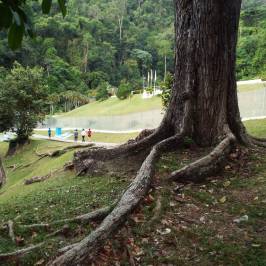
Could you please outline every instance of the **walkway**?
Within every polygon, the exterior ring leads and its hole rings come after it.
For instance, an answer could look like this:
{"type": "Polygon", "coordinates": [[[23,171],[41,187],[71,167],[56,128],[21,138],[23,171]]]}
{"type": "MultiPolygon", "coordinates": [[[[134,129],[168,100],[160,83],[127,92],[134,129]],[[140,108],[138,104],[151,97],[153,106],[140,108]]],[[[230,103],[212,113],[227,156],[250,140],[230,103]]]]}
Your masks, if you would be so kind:
{"type": "Polygon", "coordinates": [[[118,145],[117,143],[113,143],[95,142],[89,142],[85,141],[85,142],[80,141],[76,141],[76,142],[73,140],[57,138],[58,137],[53,137],[49,138],[49,137],[37,134],[33,134],[32,137],[33,139],[37,139],[48,140],[60,142],[69,143],[83,144],[86,145],[92,143],[90,144],[95,144],[95,146],[103,147],[107,147],[107,148],[116,146],[118,145]]]}

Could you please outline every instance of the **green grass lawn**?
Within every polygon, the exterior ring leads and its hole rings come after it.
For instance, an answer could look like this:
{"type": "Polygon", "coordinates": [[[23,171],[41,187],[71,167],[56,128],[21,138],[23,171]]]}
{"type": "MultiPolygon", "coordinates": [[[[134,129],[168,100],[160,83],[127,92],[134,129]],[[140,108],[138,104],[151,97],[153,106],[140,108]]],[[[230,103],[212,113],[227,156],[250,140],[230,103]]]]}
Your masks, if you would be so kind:
{"type": "MultiPolygon", "coordinates": [[[[89,141],[87,137],[86,140],[87,141],[97,142],[110,143],[123,143],[131,139],[135,138],[138,134],[137,132],[133,133],[103,133],[93,132],[91,137],[89,141]]],[[[47,136],[47,132],[45,131],[35,130],[34,133],[45,136],[47,136]]],[[[79,131],[79,136],[78,140],[81,141],[82,139],[79,131]]],[[[75,138],[72,136],[67,139],[72,140],[75,138]]],[[[53,130],[52,132],[52,136],[53,138],[55,133],[53,130]]],[[[62,133],[68,132],[72,132],[70,131],[63,131],[62,133]]]]}
{"type": "MultiPolygon", "coordinates": [[[[0,223],[1,225],[10,219],[14,221],[18,224],[45,223],[64,218],[73,217],[79,214],[90,212],[94,209],[110,204],[117,198],[128,183],[123,179],[99,176],[100,177],[76,177],[74,173],[70,171],[58,173],[54,175],[47,181],[26,186],[23,181],[34,176],[42,176],[48,174],[52,171],[62,168],[64,164],[72,159],[73,155],[73,150],[57,158],[45,158],[39,161],[30,167],[20,168],[13,171],[10,167],[16,165],[25,165],[38,159],[35,153],[36,150],[40,153],[46,152],[72,145],[70,144],[40,140],[32,140],[31,143],[20,150],[12,157],[4,158],[4,164],[7,171],[7,182],[4,188],[0,190],[0,223]]],[[[65,245],[72,241],[76,241],[80,239],[80,234],[76,233],[72,240],[67,239],[63,240],[59,237],[47,242],[43,249],[32,256],[28,256],[18,265],[34,265],[38,259],[52,255],[57,248],[61,245],[65,245]]],[[[26,232],[15,227],[17,237],[18,236],[25,239],[21,246],[42,242],[47,232],[40,231],[34,232],[34,236],[32,236],[33,232],[26,232]]],[[[0,229],[0,253],[12,251],[18,248],[9,238],[5,231],[0,229]]],[[[0,156],[3,158],[7,150],[7,143],[0,143],[0,156]]],[[[79,227],[73,223],[72,228],[73,232],[78,232],[79,227]]],[[[88,233],[91,229],[91,225],[83,228],[84,232],[88,233]]]]}
{"type": "Polygon", "coordinates": [[[153,97],[149,99],[142,99],[140,95],[134,95],[133,97],[125,100],[120,100],[117,98],[110,98],[107,100],[94,102],[83,106],[65,114],[62,114],[62,116],[67,117],[75,117],[94,116],[92,117],[99,116],[122,115],[139,112],[143,112],[162,108],[161,98],[159,96],[153,97]]]}
{"type": "Polygon", "coordinates": [[[244,123],[248,130],[251,135],[256,135],[258,137],[266,138],[266,119],[261,119],[263,120],[255,120],[245,121],[244,123]]]}
{"type": "MultiPolygon", "coordinates": [[[[201,184],[192,184],[185,187],[178,195],[173,192],[173,185],[166,180],[170,172],[201,156],[207,152],[200,149],[193,152],[185,149],[175,153],[165,154],[159,162],[154,186],[158,189],[149,192],[154,200],[145,201],[140,209],[130,217],[128,225],[128,236],[134,244],[134,250],[138,250],[136,257],[141,265],[240,265],[261,266],[266,264],[266,154],[264,150],[242,152],[238,161],[230,160],[223,174],[201,184]],[[162,207],[159,217],[151,225],[150,221],[154,214],[155,203],[160,194],[162,207]],[[249,218],[247,222],[236,224],[233,220],[247,214],[249,218]],[[184,202],[176,199],[182,197],[184,202]],[[225,202],[220,201],[225,197],[225,202]],[[162,233],[167,229],[168,233],[162,233]],[[183,221],[180,217],[185,217],[183,221]]],[[[16,224],[47,223],[59,219],[70,218],[109,204],[119,197],[131,180],[107,176],[85,177],[76,177],[72,171],[58,172],[46,181],[28,186],[24,185],[24,180],[34,176],[46,175],[55,170],[61,169],[65,163],[71,160],[73,156],[73,150],[57,158],[45,158],[28,167],[23,166],[38,159],[35,151],[46,152],[72,145],[68,143],[53,142],[44,140],[32,140],[30,144],[25,146],[12,157],[4,158],[8,143],[0,143],[0,155],[4,160],[8,178],[5,187],[0,190],[0,253],[13,251],[29,245],[47,241],[42,249],[31,254],[20,260],[19,265],[33,265],[42,259],[46,261],[55,254],[58,248],[80,240],[91,231],[95,224],[80,226],[76,224],[71,224],[71,235],[67,237],[57,236],[45,239],[46,235],[62,227],[58,225],[46,230],[30,231],[15,227],[15,233],[20,239],[24,239],[20,245],[12,243],[6,230],[1,227],[10,219],[16,224]],[[21,166],[13,171],[12,166],[21,166]]],[[[257,120],[245,122],[249,132],[257,136],[266,137],[266,120],[257,120]]],[[[116,254],[121,254],[120,261],[127,263],[128,257],[122,257],[125,252],[123,242],[119,243],[119,238],[113,241],[113,247],[116,254]]],[[[114,257],[109,255],[107,265],[114,265],[114,257]]]]}
{"type": "Polygon", "coordinates": [[[244,84],[238,85],[238,92],[245,92],[257,90],[261,89],[266,88],[266,82],[261,82],[263,83],[251,84],[244,84]]]}
{"type": "MultiPolygon", "coordinates": [[[[90,116],[94,117],[99,116],[105,116],[124,115],[132,113],[143,112],[153,110],[162,110],[162,104],[161,97],[157,96],[149,99],[142,99],[140,95],[134,95],[132,98],[124,100],[120,100],[117,98],[110,98],[107,100],[94,102],[83,106],[67,113],[62,114],[59,116],[68,117],[83,117],[90,116]]],[[[266,87],[266,82],[262,83],[242,85],[238,85],[238,92],[244,92],[251,91],[261,89],[266,87]]]]}

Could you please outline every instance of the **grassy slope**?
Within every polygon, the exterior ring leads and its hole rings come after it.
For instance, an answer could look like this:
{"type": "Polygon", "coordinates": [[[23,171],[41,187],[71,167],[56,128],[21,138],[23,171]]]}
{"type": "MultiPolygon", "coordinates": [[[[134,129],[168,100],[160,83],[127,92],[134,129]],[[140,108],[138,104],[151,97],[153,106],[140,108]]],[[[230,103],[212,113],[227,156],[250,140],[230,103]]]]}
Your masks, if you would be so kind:
{"type": "Polygon", "coordinates": [[[261,89],[266,88],[266,82],[262,82],[264,83],[250,84],[242,84],[238,86],[238,91],[241,92],[245,92],[261,89]]]}
{"type": "MultiPolygon", "coordinates": [[[[223,177],[215,177],[213,181],[198,185],[190,185],[180,192],[188,203],[181,203],[176,200],[176,194],[172,192],[173,187],[165,181],[170,171],[177,168],[202,154],[201,150],[193,152],[193,159],[189,156],[188,150],[182,150],[178,156],[173,153],[164,156],[158,165],[157,180],[155,184],[159,188],[151,194],[156,199],[160,193],[162,198],[162,210],[159,219],[149,224],[154,211],[155,201],[145,205],[130,220],[131,230],[129,231],[133,255],[141,260],[141,265],[159,265],[165,264],[184,265],[266,265],[266,237],[265,233],[266,223],[266,156],[264,151],[244,155],[241,160],[243,171],[235,170],[233,161],[223,177]],[[232,220],[245,214],[249,215],[249,221],[238,225],[233,223],[232,220]],[[187,218],[189,222],[181,222],[176,213],[187,218]],[[167,227],[172,231],[168,234],[162,234],[167,227]],[[225,196],[227,200],[222,204],[219,200],[225,196]]],[[[55,159],[46,158],[27,168],[13,171],[8,170],[8,182],[5,187],[0,193],[0,225],[11,219],[18,223],[28,223],[49,222],[55,219],[67,218],[90,211],[96,207],[108,204],[117,197],[127,185],[130,180],[123,180],[112,177],[75,177],[72,172],[63,172],[42,183],[28,186],[23,185],[23,180],[29,176],[49,174],[50,169],[57,169],[72,158],[73,151],[55,159]]],[[[81,229],[78,225],[72,224],[71,238],[55,237],[49,240],[42,250],[26,257],[20,264],[25,265],[32,265],[41,258],[46,259],[54,254],[57,248],[80,239],[91,230],[91,225],[85,226],[81,229]]],[[[4,162],[6,167],[16,164],[24,164],[36,160],[35,150],[42,151],[49,151],[68,144],[44,141],[34,141],[12,158],[5,158],[4,162]]],[[[47,232],[40,231],[34,232],[28,232],[15,228],[16,235],[25,239],[24,245],[42,242],[47,232]]],[[[265,119],[260,121],[250,121],[246,124],[252,133],[262,137],[266,137],[265,119]]],[[[0,252],[12,251],[18,248],[10,240],[6,231],[0,229],[0,252]]],[[[124,247],[115,241],[114,243],[121,260],[129,260],[122,256],[124,247]]],[[[6,153],[7,143],[0,143],[0,151],[1,157],[6,153]]],[[[116,259],[110,254],[110,265],[116,259]]],[[[59,226],[50,231],[56,230],[59,226]]]]}
{"type": "Polygon", "coordinates": [[[131,98],[124,100],[120,100],[116,98],[109,98],[108,100],[100,102],[94,102],[90,104],[81,107],[63,115],[65,117],[91,116],[100,116],[119,115],[123,115],[131,113],[148,111],[156,109],[161,109],[161,97],[155,97],[148,99],[143,100],[140,95],[136,95],[131,98]]]}
{"type": "MultiPolygon", "coordinates": [[[[123,115],[132,113],[149,111],[154,109],[161,110],[162,106],[161,97],[155,97],[148,99],[143,100],[140,95],[134,95],[132,99],[120,100],[116,98],[109,98],[108,100],[100,102],[96,102],[83,106],[65,114],[62,114],[63,117],[69,117],[100,116],[119,115],[123,115]]],[[[266,82],[257,84],[239,85],[237,90],[240,92],[245,92],[254,90],[261,89],[266,86],[266,82]]]]}
{"type": "MultiPolygon", "coordinates": [[[[44,183],[27,186],[23,184],[24,179],[39,175],[46,175],[52,170],[59,169],[68,161],[73,157],[73,152],[69,152],[56,159],[45,158],[30,167],[14,170],[8,169],[8,181],[5,187],[0,191],[0,224],[2,224],[10,219],[15,220],[16,223],[21,223],[26,224],[31,223],[50,222],[54,220],[72,217],[79,214],[88,212],[98,207],[108,205],[118,196],[127,184],[125,180],[113,178],[101,177],[75,177],[74,172],[64,172],[57,174],[44,183]]],[[[35,152],[36,148],[40,152],[50,151],[70,144],[67,144],[45,141],[33,141],[17,154],[11,158],[7,158],[3,161],[6,167],[14,165],[24,165],[37,159],[35,152]]],[[[53,253],[61,241],[60,237],[54,240],[48,241],[46,245],[39,254],[37,251],[33,256],[28,256],[21,265],[33,265],[38,259],[42,257],[46,258],[53,253]]],[[[41,232],[34,232],[34,237],[32,232],[23,232],[17,228],[16,235],[25,238],[24,245],[42,242],[47,233],[41,232]]],[[[5,231],[0,230],[0,253],[11,251],[17,248],[10,240],[5,231]]],[[[77,225],[72,225],[73,235],[72,241],[77,241],[80,237],[79,229],[77,225]]],[[[4,157],[7,147],[7,143],[0,143],[0,155],[4,157]]],[[[69,239],[65,239],[60,245],[69,243],[69,239]]],[[[83,229],[87,233],[91,228],[88,226],[83,229]]]]}

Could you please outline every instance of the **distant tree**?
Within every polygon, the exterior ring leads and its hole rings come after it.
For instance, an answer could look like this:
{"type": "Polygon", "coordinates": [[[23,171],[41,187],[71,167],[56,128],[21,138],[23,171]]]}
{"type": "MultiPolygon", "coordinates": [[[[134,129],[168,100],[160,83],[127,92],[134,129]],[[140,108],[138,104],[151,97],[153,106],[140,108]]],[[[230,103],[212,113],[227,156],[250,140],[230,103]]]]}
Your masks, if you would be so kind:
{"type": "Polygon", "coordinates": [[[110,84],[108,82],[104,82],[100,84],[99,85],[97,88],[96,100],[98,101],[102,101],[108,99],[109,97],[108,88],[109,90],[110,84]]]}
{"type": "Polygon", "coordinates": [[[118,88],[116,95],[120,100],[124,100],[124,99],[128,98],[131,93],[132,89],[132,87],[128,82],[122,81],[119,87],[118,88]]]}
{"type": "Polygon", "coordinates": [[[149,71],[152,61],[152,56],[149,52],[138,49],[134,49],[131,54],[133,58],[137,60],[139,66],[140,72],[142,75],[146,75],[146,72],[149,71]]]}
{"type": "Polygon", "coordinates": [[[0,131],[11,130],[17,134],[16,142],[20,144],[24,144],[32,133],[38,122],[40,122],[45,118],[47,89],[43,76],[43,69],[37,67],[31,68],[22,66],[18,63],[15,63],[13,68],[9,74],[5,78],[0,87],[0,131]]]}

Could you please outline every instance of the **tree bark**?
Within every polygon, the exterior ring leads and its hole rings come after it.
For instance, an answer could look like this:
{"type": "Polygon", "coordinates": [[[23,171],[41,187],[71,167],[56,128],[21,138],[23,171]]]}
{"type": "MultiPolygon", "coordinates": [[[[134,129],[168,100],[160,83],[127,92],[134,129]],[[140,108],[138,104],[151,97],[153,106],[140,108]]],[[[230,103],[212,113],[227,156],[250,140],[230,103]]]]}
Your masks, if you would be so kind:
{"type": "Polygon", "coordinates": [[[189,99],[191,102],[192,113],[189,128],[189,134],[196,142],[199,146],[212,146],[219,142],[224,134],[226,127],[229,127],[238,138],[241,134],[239,129],[243,128],[239,113],[237,97],[235,71],[236,49],[238,27],[241,4],[241,0],[227,0],[223,1],[215,0],[195,0],[191,1],[175,0],[176,18],[175,24],[176,40],[175,78],[172,97],[165,118],[168,122],[175,130],[179,130],[183,122],[183,118],[186,111],[184,108],[184,102],[189,99]]]}

